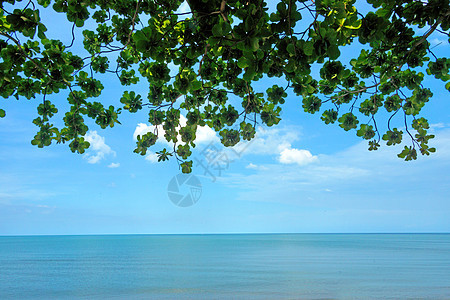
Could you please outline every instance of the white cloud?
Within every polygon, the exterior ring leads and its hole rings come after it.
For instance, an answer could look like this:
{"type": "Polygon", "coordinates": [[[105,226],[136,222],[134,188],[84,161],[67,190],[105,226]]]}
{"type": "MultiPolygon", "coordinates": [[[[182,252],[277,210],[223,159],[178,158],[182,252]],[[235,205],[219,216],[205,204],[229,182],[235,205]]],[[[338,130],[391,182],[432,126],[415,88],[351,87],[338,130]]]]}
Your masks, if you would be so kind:
{"type": "Polygon", "coordinates": [[[448,127],[448,124],[445,124],[441,122],[439,123],[430,124],[430,130],[441,129],[448,127]]]}
{"type": "Polygon", "coordinates": [[[318,160],[317,156],[313,156],[310,151],[301,149],[291,148],[292,149],[287,148],[287,149],[282,150],[278,159],[280,163],[285,164],[297,164],[301,166],[314,162],[318,160]]]}
{"type": "Polygon", "coordinates": [[[86,141],[90,142],[90,146],[88,152],[84,156],[85,159],[87,159],[88,163],[93,164],[97,163],[103,159],[108,155],[112,155],[115,156],[115,152],[105,143],[105,138],[99,135],[98,135],[96,131],[89,131],[84,137],[86,141]]]}
{"type": "Polygon", "coordinates": [[[157,163],[158,161],[158,157],[156,153],[148,151],[148,153],[145,158],[147,160],[152,163],[157,163]]]}
{"type": "MultiPolygon", "coordinates": [[[[303,150],[292,148],[292,143],[299,140],[299,127],[290,127],[265,129],[261,127],[257,128],[257,132],[254,139],[250,141],[242,141],[233,147],[220,149],[217,151],[224,151],[228,157],[234,157],[250,154],[267,155],[275,155],[279,156],[278,160],[283,163],[296,163],[300,165],[304,165],[317,160],[317,157],[312,155],[308,150],[303,150]]],[[[134,131],[133,138],[137,141],[137,136],[146,134],[148,132],[153,132],[158,135],[158,141],[171,147],[174,145],[166,141],[164,136],[165,132],[161,125],[157,126],[139,123],[134,131]]],[[[198,126],[197,130],[195,143],[198,144],[220,143],[220,140],[214,130],[207,126],[198,126]]],[[[156,154],[150,154],[146,159],[152,162],[157,161],[156,154]]],[[[181,115],[180,118],[180,125],[185,127],[187,119],[181,115]]],[[[263,170],[266,168],[260,165],[258,169],[263,170]]],[[[178,140],[181,141],[180,135],[177,136],[178,140]]],[[[180,126],[176,128],[179,132],[180,126]]]]}
{"type": "Polygon", "coordinates": [[[291,144],[299,139],[299,128],[290,127],[265,129],[262,127],[258,127],[256,133],[255,138],[250,141],[242,141],[232,148],[239,153],[246,154],[278,154],[285,149],[291,148],[291,144]]]}
{"type": "Polygon", "coordinates": [[[195,144],[196,143],[200,144],[202,143],[219,142],[219,138],[217,136],[215,131],[209,127],[207,126],[200,126],[197,128],[195,144]]]}
{"type": "MultiPolygon", "coordinates": [[[[292,143],[299,140],[299,135],[300,129],[296,127],[272,128],[266,129],[259,127],[254,139],[250,141],[242,141],[232,148],[235,151],[241,155],[246,154],[275,155],[274,154],[278,156],[278,161],[283,164],[292,164],[305,165],[318,160],[317,156],[312,155],[310,151],[306,150],[293,148],[292,143]]],[[[251,164],[246,167],[249,168],[264,170],[263,166],[258,166],[251,164]]]]}
{"type": "MultiPolygon", "coordinates": [[[[148,125],[143,123],[139,123],[136,128],[133,134],[133,137],[136,141],[138,135],[143,135],[149,132],[157,133],[155,129],[157,129],[158,141],[162,142],[170,146],[174,144],[167,142],[164,136],[165,132],[162,125],[155,126],[153,125],[148,125]]],[[[204,144],[212,142],[219,142],[219,139],[216,134],[214,130],[207,126],[197,126],[196,139],[193,143],[200,144],[204,144]]],[[[179,131],[181,127],[186,126],[187,120],[182,114],[180,117],[180,126],[177,127],[176,130],[179,131]]],[[[178,134],[177,138],[180,144],[185,144],[181,140],[181,136],[178,134]]]]}
{"type": "Polygon", "coordinates": [[[108,165],[108,168],[116,168],[120,167],[120,163],[110,163],[112,164],[108,165]]]}
{"type": "Polygon", "coordinates": [[[137,140],[137,136],[141,136],[147,133],[148,132],[152,131],[152,126],[150,126],[144,123],[139,123],[135,129],[134,133],[133,134],[133,139],[136,140],[137,140]]]}
{"type": "Polygon", "coordinates": [[[268,170],[268,168],[266,166],[253,164],[254,163],[249,163],[246,167],[247,169],[260,170],[268,170]]]}
{"type": "MultiPolygon", "coordinates": [[[[326,201],[331,205],[343,203],[350,206],[363,205],[372,201],[373,205],[395,205],[399,203],[407,203],[411,199],[426,199],[422,202],[426,205],[428,199],[436,198],[435,204],[440,202],[449,190],[449,175],[447,171],[450,165],[450,129],[444,129],[436,132],[436,138],[430,142],[430,146],[436,147],[436,152],[428,157],[419,155],[417,161],[406,162],[398,158],[397,154],[402,150],[402,146],[396,147],[384,146],[376,151],[367,151],[367,142],[363,141],[341,152],[329,155],[318,155],[316,163],[308,164],[301,168],[296,165],[297,154],[302,151],[294,148],[288,148],[283,158],[295,164],[266,164],[262,165],[250,164],[246,167],[258,172],[228,173],[217,180],[227,186],[235,188],[240,191],[236,199],[248,201],[262,201],[295,203],[301,205],[315,205],[319,206],[326,201]]],[[[304,153],[305,158],[311,157],[304,153]]]]}

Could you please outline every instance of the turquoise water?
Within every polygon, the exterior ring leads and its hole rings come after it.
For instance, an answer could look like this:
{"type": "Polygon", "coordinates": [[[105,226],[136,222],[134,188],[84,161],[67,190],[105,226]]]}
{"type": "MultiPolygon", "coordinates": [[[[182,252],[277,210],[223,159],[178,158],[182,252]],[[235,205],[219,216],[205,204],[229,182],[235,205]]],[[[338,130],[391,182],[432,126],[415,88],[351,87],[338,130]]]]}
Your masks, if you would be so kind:
{"type": "Polygon", "coordinates": [[[264,234],[260,235],[133,235],[0,237],[0,299],[61,298],[108,299],[172,299],[176,298],[233,299],[409,299],[450,299],[450,234],[264,234]]]}

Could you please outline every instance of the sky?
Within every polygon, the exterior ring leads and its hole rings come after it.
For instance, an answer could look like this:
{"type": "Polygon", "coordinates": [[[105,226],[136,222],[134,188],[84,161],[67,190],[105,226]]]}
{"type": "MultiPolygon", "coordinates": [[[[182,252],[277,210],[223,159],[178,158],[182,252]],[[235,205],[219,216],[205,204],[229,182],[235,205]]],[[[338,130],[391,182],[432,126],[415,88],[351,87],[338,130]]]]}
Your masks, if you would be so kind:
{"type": "MultiPolygon", "coordinates": [[[[0,106],[6,110],[8,116],[0,120],[0,235],[71,234],[112,234],[219,233],[312,232],[450,232],[450,109],[449,94],[443,83],[429,78],[424,84],[432,89],[434,96],[421,113],[429,119],[435,139],[431,143],[438,151],[428,157],[420,156],[417,161],[406,162],[396,157],[401,148],[384,146],[378,151],[368,151],[366,142],[357,137],[355,131],[346,132],[336,125],[325,125],[318,114],[312,115],[302,112],[301,99],[290,92],[283,107],[282,120],[277,127],[258,127],[257,136],[251,143],[241,143],[232,149],[225,148],[219,143],[218,135],[206,127],[199,129],[196,149],[193,153],[194,167],[193,175],[201,185],[197,190],[195,204],[182,208],[173,203],[168,192],[169,184],[180,172],[175,160],[163,163],[156,162],[155,152],[168,145],[160,141],[145,157],[134,153],[136,136],[151,129],[145,111],[134,114],[122,113],[120,117],[121,125],[103,130],[91,122],[86,138],[92,146],[84,155],[73,154],[66,145],[54,145],[41,149],[30,144],[38,128],[30,122],[37,116],[36,108],[42,99],[0,99],[0,106]]],[[[63,16],[43,12],[42,16],[48,20],[48,35],[62,39],[67,45],[70,41],[63,16]]],[[[99,99],[104,103],[120,106],[119,99],[124,89],[113,79],[103,80],[105,89],[99,99]]],[[[449,51],[449,45],[441,35],[432,35],[430,40],[437,55],[445,56],[449,51]]],[[[67,107],[65,93],[48,98],[61,110],[54,118],[57,124],[67,107]]],[[[256,83],[255,88],[263,91],[273,83],[269,78],[256,83]]],[[[142,80],[134,89],[146,96],[148,85],[142,80]]],[[[341,49],[344,60],[354,54],[353,50],[341,49]]],[[[184,184],[179,192],[182,196],[190,192],[184,184]]],[[[317,74],[317,68],[313,68],[313,74],[317,74]]]]}

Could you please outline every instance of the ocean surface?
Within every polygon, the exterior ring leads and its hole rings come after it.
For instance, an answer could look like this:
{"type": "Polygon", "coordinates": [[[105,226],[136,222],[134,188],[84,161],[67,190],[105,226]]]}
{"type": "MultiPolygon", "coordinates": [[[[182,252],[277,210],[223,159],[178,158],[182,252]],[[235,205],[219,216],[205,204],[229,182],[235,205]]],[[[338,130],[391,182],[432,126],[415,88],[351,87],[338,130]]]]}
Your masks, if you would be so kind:
{"type": "Polygon", "coordinates": [[[0,237],[0,299],[199,299],[450,299],[450,234],[251,234],[231,235],[110,235],[88,236],[36,236],[0,237]]]}

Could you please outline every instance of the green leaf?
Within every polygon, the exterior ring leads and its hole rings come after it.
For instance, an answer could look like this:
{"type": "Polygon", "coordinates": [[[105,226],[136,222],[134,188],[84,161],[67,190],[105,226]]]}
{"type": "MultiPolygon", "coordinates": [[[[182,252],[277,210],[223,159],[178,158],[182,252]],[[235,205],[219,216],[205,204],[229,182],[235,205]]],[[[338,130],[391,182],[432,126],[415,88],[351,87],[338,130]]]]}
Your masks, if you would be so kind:
{"type": "Polygon", "coordinates": [[[149,147],[155,144],[158,138],[154,133],[150,132],[149,132],[141,136],[142,135],[137,135],[137,140],[136,144],[137,146],[133,152],[138,153],[142,155],[145,155],[149,147]]]}
{"type": "Polygon", "coordinates": [[[379,16],[385,18],[389,18],[392,13],[392,10],[388,8],[383,8],[378,10],[377,9],[376,14],[379,16]]]}
{"type": "Polygon", "coordinates": [[[229,147],[236,145],[240,140],[240,136],[239,131],[232,129],[225,129],[221,131],[220,130],[221,142],[224,146],[229,147]]]}
{"type": "Polygon", "coordinates": [[[341,123],[340,124],[339,126],[341,127],[346,131],[357,127],[357,125],[359,122],[356,117],[356,116],[351,113],[347,113],[343,115],[337,120],[341,123]]]}
{"type": "Polygon", "coordinates": [[[243,79],[248,82],[252,81],[255,76],[256,72],[254,68],[250,67],[249,66],[243,76],[243,79]]]}
{"type": "Polygon", "coordinates": [[[202,82],[200,81],[196,81],[198,80],[194,81],[191,84],[192,90],[194,91],[198,90],[202,88],[202,82]]]}
{"type": "Polygon", "coordinates": [[[306,55],[310,56],[312,55],[314,50],[314,46],[312,42],[313,41],[309,41],[305,43],[303,50],[306,55]]]}
{"type": "Polygon", "coordinates": [[[362,23],[361,20],[362,19],[359,19],[351,25],[344,25],[345,28],[351,29],[355,30],[360,28],[362,23]]]}
{"type": "Polygon", "coordinates": [[[182,169],[182,173],[191,173],[192,171],[192,164],[193,164],[192,160],[190,161],[186,161],[180,164],[180,165],[182,169]]]}
{"type": "Polygon", "coordinates": [[[290,73],[295,71],[296,69],[296,62],[292,59],[290,59],[288,63],[285,67],[286,72],[290,73]]]}
{"type": "Polygon", "coordinates": [[[367,140],[372,139],[375,135],[375,131],[373,130],[373,126],[365,124],[362,124],[357,132],[357,136],[361,137],[367,140]]]}
{"type": "MultiPolygon", "coordinates": [[[[175,143],[174,149],[157,151],[159,161],[165,161],[175,154],[184,161],[190,157],[198,126],[208,126],[220,134],[223,144],[230,146],[242,140],[253,140],[258,122],[271,126],[279,123],[289,87],[302,99],[301,109],[312,114],[324,109],[321,119],[327,124],[337,122],[345,130],[356,129],[357,136],[369,140],[369,150],[378,150],[381,137],[389,146],[401,143],[403,133],[397,129],[390,130],[391,124],[398,122],[399,113],[406,117],[405,128],[414,128],[413,146],[401,152],[404,159],[415,159],[419,150],[425,156],[435,151],[427,145],[434,135],[428,133],[429,123],[418,115],[434,95],[425,86],[430,76],[441,80],[450,92],[450,59],[429,54],[427,41],[420,43],[421,38],[416,29],[425,28],[441,18],[440,30],[447,32],[449,27],[441,1],[405,1],[367,0],[376,9],[357,11],[354,0],[316,0],[305,6],[302,1],[276,0],[276,10],[271,12],[267,1],[225,1],[225,10],[220,11],[220,1],[189,1],[192,15],[181,18],[176,12],[181,1],[144,1],[137,7],[130,1],[91,1],[57,0],[52,3],[55,11],[65,14],[70,26],[65,34],[71,42],[71,25],[83,26],[81,39],[75,39],[73,45],[46,38],[48,24],[40,19],[39,10],[52,4],[50,0],[37,0],[38,7],[26,2],[20,7],[10,0],[8,12],[0,10],[0,28],[4,37],[0,41],[0,97],[20,100],[36,98],[37,115],[31,118],[39,130],[32,140],[33,145],[44,147],[53,142],[67,143],[73,152],[83,153],[89,144],[81,138],[93,121],[103,129],[118,124],[119,112],[133,113],[146,110],[141,116],[153,126],[154,131],[138,137],[135,152],[144,155],[162,133],[167,141],[175,143]],[[119,84],[130,86],[142,79],[147,80],[148,96],[145,100],[140,95],[143,91],[137,87],[111,99],[103,98],[93,103],[92,97],[100,97],[106,79],[100,75],[107,72],[117,75],[119,80],[107,82],[109,87],[119,84]],[[317,15],[316,22],[300,24],[301,17],[312,4],[317,15]],[[69,94],[65,104],[58,101],[58,107],[65,110],[59,114],[56,107],[49,100],[58,99],[61,92],[69,94]],[[359,124],[355,111],[364,117],[367,124],[359,124]],[[341,51],[347,50],[350,56],[339,62],[341,51]],[[63,128],[54,128],[49,119],[63,118],[54,121],[63,128]],[[118,109],[110,105],[119,99],[122,107],[118,109]],[[320,66],[320,79],[313,79],[312,74],[318,75],[316,66],[320,66]],[[378,130],[387,127],[388,131],[380,137],[378,130]],[[365,46],[357,51],[357,39],[365,46]],[[287,82],[287,87],[276,86],[277,82],[287,82]],[[180,125],[181,113],[188,119],[180,125]],[[90,53],[86,58],[80,46],[90,53]]],[[[183,172],[191,172],[193,163],[183,162],[183,172]]],[[[5,117],[5,111],[0,108],[0,118],[5,117]]]]}
{"type": "Polygon", "coordinates": [[[222,30],[222,25],[219,23],[218,23],[214,25],[212,29],[212,32],[215,37],[221,37],[223,35],[222,30]]]}
{"type": "Polygon", "coordinates": [[[50,5],[51,1],[49,0],[39,0],[36,2],[44,7],[48,7],[50,5]]]}
{"type": "Polygon", "coordinates": [[[392,129],[394,130],[390,130],[385,133],[382,138],[383,140],[387,141],[387,145],[391,146],[392,145],[400,144],[402,140],[403,131],[398,131],[397,128],[392,129]]]}
{"type": "Polygon", "coordinates": [[[291,44],[288,45],[286,49],[287,49],[288,53],[291,53],[289,54],[294,55],[295,53],[295,45],[291,43],[291,44]]]}
{"type": "Polygon", "coordinates": [[[405,146],[403,151],[399,154],[398,155],[399,158],[403,158],[406,160],[404,161],[416,160],[417,158],[417,152],[414,147],[409,147],[405,146]]]}
{"type": "Polygon", "coordinates": [[[325,123],[326,124],[334,123],[337,119],[338,115],[338,112],[335,110],[329,109],[331,110],[327,110],[323,113],[321,118],[325,123]]]}
{"type": "Polygon", "coordinates": [[[327,52],[330,59],[334,60],[338,58],[339,58],[340,54],[339,47],[338,49],[337,45],[330,45],[332,46],[328,47],[327,52]]]}
{"type": "Polygon", "coordinates": [[[250,141],[255,136],[256,132],[255,128],[251,124],[244,122],[243,121],[240,125],[241,135],[244,140],[246,140],[250,141]]]}
{"type": "Polygon", "coordinates": [[[250,44],[252,51],[257,51],[259,48],[259,39],[255,37],[250,39],[250,44]]]}
{"type": "Polygon", "coordinates": [[[169,153],[165,147],[162,151],[156,152],[156,153],[158,157],[158,162],[169,160],[169,156],[172,156],[172,153],[169,153]]]}
{"type": "Polygon", "coordinates": [[[249,63],[249,62],[245,56],[243,56],[239,58],[237,63],[238,67],[243,69],[244,68],[248,67],[249,63]]]}
{"type": "Polygon", "coordinates": [[[178,145],[177,152],[176,150],[177,155],[183,158],[183,159],[187,159],[192,153],[188,144],[184,145],[178,145]]]}
{"type": "Polygon", "coordinates": [[[274,104],[265,104],[263,110],[261,113],[261,119],[268,127],[275,125],[279,123],[281,119],[279,116],[281,111],[281,107],[275,107],[274,104]]]}
{"type": "Polygon", "coordinates": [[[125,104],[123,108],[133,113],[134,113],[141,109],[142,109],[142,100],[140,95],[136,95],[134,91],[129,92],[125,91],[121,99],[120,100],[121,103],[125,104]]]}
{"type": "Polygon", "coordinates": [[[303,105],[304,111],[313,114],[319,111],[321,106],[322,102],[317,96],[311,96],[303,98],[303,105]]]}
{"type": "Polygon", "coordinates": [[[380,146],[381,145],[377,142],[379,141],[373,140],[371,141],[369,141],[369,146],[368,150],[370,151],[377,150],[380,146]]]}

